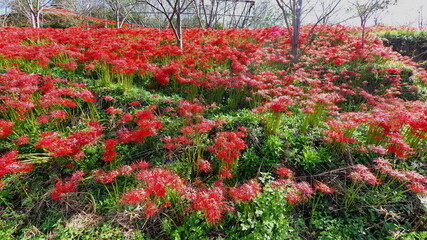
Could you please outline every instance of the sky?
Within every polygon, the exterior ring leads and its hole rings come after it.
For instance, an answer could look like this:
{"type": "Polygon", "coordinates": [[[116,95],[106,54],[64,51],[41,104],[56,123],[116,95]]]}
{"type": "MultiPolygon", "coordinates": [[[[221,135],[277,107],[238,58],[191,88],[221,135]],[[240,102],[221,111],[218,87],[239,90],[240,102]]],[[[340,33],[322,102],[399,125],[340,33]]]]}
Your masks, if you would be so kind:
{"type": "MultiPolygon", "coordinates": [[[[379,22],[389,26],[394,26],[409,25],[414,27],[418,27],[418,23],[419,11],[421,11],[424,19],[424,27],[427,27],[427,0],[398,0],[397,4],[389,6],[387,10],[383,11],[380,15],[379,22]]],[[[346,22],[346,24],[355,25],[360,24],[358,19],[353,19],[346,22]]],[[[371,18],[367,25],[373,25],[374,23],[373,19],[371,18]]],[[[348,0],[346,1],[350,2],[353,0],[348,0]]]]}
{"type": "Polygon", "coordinates": [[[417,27],[417,19],[419,15],[418,11],[422,11],[422,13],[424,20],[424,25],[427,26],[427,0],[399,0],[397,5],[389,7],[388,11],[383,14],[382,21],[388,25],[411,25],[417,27]]]}

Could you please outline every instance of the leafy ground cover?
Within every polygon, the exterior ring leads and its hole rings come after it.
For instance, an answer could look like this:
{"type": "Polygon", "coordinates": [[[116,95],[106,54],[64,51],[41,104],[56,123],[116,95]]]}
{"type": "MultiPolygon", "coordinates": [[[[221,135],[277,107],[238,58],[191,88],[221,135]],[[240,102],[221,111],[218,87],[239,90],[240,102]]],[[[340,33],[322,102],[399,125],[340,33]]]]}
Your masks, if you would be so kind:
{"type": "Polygon", "coordinates": [[[302,43],[309,42],[298,64],[293,63],[289,51],[290,40],[284,28],[211,30],[185,29],[184,49],[176,48],[171,30],[144,29],[50,29],[0,28],[0,117],[1,238],[40,239],[378,239],[410,239],[426,237],[426,170],[427,104],[425,100],[427,72],[405,57],[384,46],[380,38],[369,37],[363,49],[358,28],[339,26],[321,26],[312,39],[306,39],[310,26],[302,28],[302,43]]]}

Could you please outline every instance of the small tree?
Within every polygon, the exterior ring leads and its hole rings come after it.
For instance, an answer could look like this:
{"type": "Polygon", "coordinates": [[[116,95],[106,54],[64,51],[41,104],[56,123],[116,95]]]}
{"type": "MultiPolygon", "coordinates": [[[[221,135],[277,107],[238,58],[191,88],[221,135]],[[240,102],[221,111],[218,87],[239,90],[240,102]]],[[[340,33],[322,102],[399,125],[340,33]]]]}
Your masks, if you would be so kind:
{"type": "Polygon", "coordinates": [[[10,6],[11,0],[2,0],[0,3],[0,9],[2,9],[2,13],[0,13],[0,16],[1,24],[3,27],[6,26],[7,21],[11,11],[10,6]]]}
{"type": "Polygon", "coordinates": [[[94,7],[99,3],[95,0],[63,0],[61,1],[56,3],[57,6],[71,11],[75,13],[77,15],[77,19],[75,18],[71,18],[71,19],[77,26],[77,21],[81,20],[82,19],[86,22],[86,26],[89,27],[88,21],[87,17],[91,14],[94,9],[94,7]]]}
{"type": "Polygon", "coordinates": [[[201,0],[199,1],[193,1],[196,15],[198,21],[200,26],[201,27],[205,29],[209,28],[213,28],[217,23],[219,19],[218,20],[219,7],[220,5],[218,0],[201,0]]]}
{"type": "Polygon", "coordinates": [[[116,24],[116,28],[121,28],[124,23],[128,17],[130,13],[130,9],[131,9],[135,6],[136,2],[132,0],[102,0],[107,6],[111,11],[114,17],[115,22],[116,24]]]}
{"type": "Polygon", "coordinates": [[[366,25],[368,20],[375,14],[385,9],[391,4],[395,4],[398,0],[366,0],[360,1],[362,0],[357,0],[356,2],[352,4],[356,11],[358,17],[359,17],[362,30],[362,48],[364,48],[366,35],[366,25]]]}
{"type": "Polygon", "coordinates": [[[11,3],[12,7],[12,8],[26,16],[31,23],[33,28],[39,28],[40,26],[40,19],[44,8],[48,7],[52,2],[52,0],[16,0],[11,3]]]}
{"type": "Polygon", "coordinates": [[[418,27],[420,30],[424,29],[424,25],[427,25],[424,23],[427,23],[427,20],[424,19],[423,14],[423,6],[421,6],[419,10],[416,12],[418,13],[417,20],[418,27]]]}
{"type": "Polygon", "coordinates": [[[165,16],[174,34],[177,41],[177,45],[179,48],[183,48],[182,23],[182,14],[193,4],[193,0],[137,0],[138,2],[143,3],[148,5],[165,16]]]}
{"type": "Polygon", "coordinates": [[[296,63],[298,62],[301,54],[311,43],[313,35],[317,26],[324,21],[335,12],[338,6],[341,2],[341,0],[332,1],[328,3],[317,1],[289,0],[275,0],[282,11],[287,30],[289,35],[291,39],[291,54],[293,58],[293,62],[296,63]],[[300,50],[300,43],[299,45],[300,35],[300,28],[303,16],[303,12],[305,16],[311,13],[315,15],[316,19],[314,23],[309,31],[307,39],[305,43],[305,48],[300,50]],[[321,6],[321,12],[316,14],[317,6],[321,6]]]}
{"type": "Polygon", "coordinates": [[[256,2],[251,14],[252,15],[248,20],[248,25],[253,28],[260,28],[274,26],[279,25],[283,25],[283,19],[282,15],[281,10],[277,9],[277,6],[273,3],[267,0],[263,1],[256,1],[256,2]]]}

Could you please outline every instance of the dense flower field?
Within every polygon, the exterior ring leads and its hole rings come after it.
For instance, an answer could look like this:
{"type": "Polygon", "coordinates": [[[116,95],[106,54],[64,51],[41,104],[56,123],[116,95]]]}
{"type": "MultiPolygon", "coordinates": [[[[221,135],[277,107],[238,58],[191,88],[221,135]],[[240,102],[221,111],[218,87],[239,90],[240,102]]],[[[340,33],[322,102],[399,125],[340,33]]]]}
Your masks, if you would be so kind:
{"type": "MultiPolygon", "coordinates": [[[[290,238],[365,239],[420,236],[426,229],[426,206],[419,200],[427,194],[426,159],[427,135],[426,70],[382,44],[382,40],[372,35],[362,47],[358,28],[339,26],[320,26],[313,39],[306,39],[310,26],[303,27],[300,41],[304,50],[299,63],[293,63],[289,50],[290,40],[284,28],[208,30],[187,28],[184,32],[184,49],[176,48],[172,31],[145,28],[133,29],[52,29],[0,28],[0,164],[1,212],[20,223],[11,231],[4,231],[5,238],[27,236],[69,238],[83,233],[61,224],[77,214],[97,215],[98,222],[107,221],[130,232],[127,237],[171,239],[282,239],[290,238]],[[43,223],[34,214],[48,218],[43,223]],[[49,216],[62,210],[64,214],[49,216]]],[[[9,226],[18,223],[2,218],[2,225],[9,226]]]]}

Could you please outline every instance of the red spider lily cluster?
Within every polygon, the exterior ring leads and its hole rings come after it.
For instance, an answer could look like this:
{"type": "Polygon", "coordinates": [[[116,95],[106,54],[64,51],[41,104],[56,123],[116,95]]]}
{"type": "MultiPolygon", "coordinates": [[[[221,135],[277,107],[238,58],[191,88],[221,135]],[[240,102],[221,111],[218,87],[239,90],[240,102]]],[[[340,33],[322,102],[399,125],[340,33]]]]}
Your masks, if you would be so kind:
{"type": "Polygon", "coordinates": [[[422,146],[425,141],[427,132],[426,123],[427,106],[424,102],[418,101],[407,102],[400,99],[392,99],[386,102],[377,103],[370,111],[360,112],[352,112],[342,113],[337,120],[328,121],[331,130],[325,131],[329,141],[356,143],[361,144],[363,151],[372,151],[384,155],[390,153],[403,158],[417,151],[422,152],[424,149],[415,149],[419,146],[422,146]],[[368,127],[363,139],[353,136],[354,131],[359,128],[365,127],[367,125],[368,127]]]}
{"type": "Polygon", "coordinates": [[[230,132],[219,132],[216,137],[213,141],[212,145],[209,147],[209,151],[213,153],[216,157],[222,161],[221,174],[223,178],[232,178],[233,176],[231,172],[233,165],[241,153],[241,151],[245,149],[247,145],[243,139],[246,135],[246,129],[242,128],[241,127],[242,131],[230,132]]]}
{"type": "Polygon", "coordinates": [[[10,151],[0,157],[0,190],[4,185],[1,181],[1,180],[5,174],[11,173],[28,172],[33,170],[34,166],[29,164],[23,163],[19,161],[16,161],[18,156],[18,152],[16,151],[10,151]]]}
{"type": "Polygon", "coordinates": [[[382,158],[377,158],[373,160],[374,163],[373,168],[378,170],[382,174],[398,180],[404,183],[410,189],[416,193],[423,195],[427,194],[427,177],[422,175],[416,171],[410,170],[412,171],[405,170],[405,171],[394,169],[390,161],[386,159],[382,158]]]}
{"type": "Polygon", "coordinates": [[[284,167],[280,167],[276,169],[276,174],[278,174],[280,178],[272,182],[272,185],[277,188],[285,190],[285,197],[288,203],[293,205],[297,205],[301,203],[310,199],[313,195],[315,193],[315,189],[322,193],[334,193],[335,189],[320,181],[316,181],[314,185],[314,189],[309,183],[305,181],[297,182],[295,179],[295,173],[291,169],[284,167]]]}
{"type": "Polygon", "coordinates": [[[173,193],[181,196],[182,200],[189,203],[192,210],[199,210],[204,213],[207,220],[213,224],[218,223],[226,213],[233,210],[234,201],[249,201],[254,199],[262,190],[257,181],[251,181],[240,186],[227,188],[221,182],[217,182],[216,186],[208,188],[198,188],[192,187],[176,174],[168,170],[160,168],[156,168],[149,170],[143,170],[136,174],[136,179],[141,181],[142,188],[137,188],[122,195],[122,202],[128,204],[144,204],[147,216],[151,216],[156,211],[171,206],[167,199],[169,195],[173,193]]]}
{"type": "Polygon", "coordinates": [[[52,198],[56,200],[59,200],[64,196],[62,195],[68,192],[73,192],[77,190],[78,183],[84,178],[82,177],[86,174],[82,171],[76,171],[72,176],[72,177],[63,181],[62,180],[58,178],[54,188],[51,193],[52,198]]]}
{"type": "MultiPolygon", "coordinates": [[[[0,99],[1,103],[0,110],[1,113],[10,117],[16,117],[11,120],[22,120],[27,117],[29,111],[33,109],[48,109],[57,108],[61,106],[73,108],[77,106],[76,100],[79,99],[85,102],[95,102],[95,96],[89,90],[85,89],[86,85],[70,83],[64,79],[54,78],[47,76],[42,76],[35,74],[27,74],[15,68],[10,68],[7,73],[0,74],[0,99]]],[[[62,118],[66,117],[64,111],[57,109],[53,109],[45,118],[49,119],[49,117],[58,118],[62,118]]]]}
{"type": "Polygon", "coordinates": [[[38,148],[44,148],[55,157],[64,156],[68,156],[72,157],[77,160],[82,159],[85,155],[81,148],[93,143],[98,140],[102,132],[102,127],[99,123],[95,121],[91,121],[89,124],[89,128],[86,130],[70,134],[69,136],[63,137],[59,136],[59,132],[45,132],[41,134],[41,138],[34,146],[38,148]]]}
{"type": "MultiPolygon", "coordinates": [[[[309,125],[326,121],[329,128],[325,133],[325,141],[345,143],[362,151],[405,158],[424,151],[427,128],[427,106],[424,102],[403,100],[403,91],[416,92],[416,87],[403,76],[410,69],[414,81],[427,82],[427,71],[416,68],[415,64],[384,46],[379,38],[367,38],[366,46],[362,49],[360,36],[351,33],[354,29],[338,26],[324,26],[302,56],[299,64],[292,64],[287,49],[290,43],[287,31],[279,27],[256,30],[240,29],[218,30],[186,29],[184,35],[187,40],[183,49],[175,48],[170,30],[161,31],[147,28],[131,29],[30,29],[0,28],[0,62],[7,67],[36,64],[44,68],[59,67],[69,72],[92,76],[99,82],[109,78],[119,83],[126,78],[141,80],[145,87],[182,94],[187,98],[178,101],[166,100],[158,104],[146,106],[142,98],[119,105],[112,95],[97,98],[84,84],[73,83],[64,79],[25,73],[13,67],[0,75],[0,140],[18,145],[31,144],[38,151],[44,151],[56,158],[68,158],[79,163],[86,158],[85,149],[91,146],[100,146],[99,155],[110,167],[108,171],[95,169],[91,174],[96,184],[108,185],[121,178],[133,178],[137,185],[121,194],[121,204],[138,204],[144,206],[146,216],[151,216],[173,205],[170,198],[177,197],[188,207],[188,212],[201,211],[210,223],[216,224],[238,204],[245,204],[263,193],[264,187],[256,179],[230,186],[241,156],[248,147],[249,130],[243,127],[224,131],[225,120],[207,118],[207,109],[235,102],[245,104],[262,119],[269,113],[280,119],[292,114],[300,114],[309,125]],[[124,165],[121,147],[128,144],[140,147],[151,138],[161,140],[163,145],[153,150],[164,154],[164,159],[184,163],[185,171],[180,171],[167,164],[150,168],[148,162],[131,160],[124,165]],[[76,113],[83,103],[98,107],[107,119],[80,120],[76,113]],[[347,101],[358,101],[362,107],[358,112],[345,112],[342,107],[347,101]],[[377,62],[399,62],[406,67],[378,66],[377,62]],[[34,126],[36,134],[26,134],[29,126],[34,126]],[[374,74],[376,79],[366,79],[367,73],[374,74]],[[216,181],[214,185],[203,183],[207,179],[216,181]],[[80,125],[79,131],[72,127],[77,121],[80,125]],[[169,127],[176,128],[176,132],[169,131],[169,127]],[[70,128],[66,132],[61,124],[70,128]],[[167,125],[171,119],[176,124],[167,125]]],[[[272,180],[271,185],[283,191],[287,203],[297,205],[307,201],[317,192],[332,194],[336,190],[321,181],[298,181],[290,168],[279,167],[275,170],[280,179],[272,180]]],[[[374,166],[380,173],[401,181],[416,193],[426,194],[427,178],[415,172],[394,170],[389,161],[379,158],[374,161],[374,166]]],[[[0,157],[0,178],[9,173],[32,171],[33,166],[17,161],[18,151],[11,151],[0,157]]],[[[51,197],[59,201],[68,192],[76,191],[85,174],[77,170],[70,179],[57,179],[51,197]]],[[[348,175],[352,180],[378,185],[382,179],[367,167],[359,164],[348,175]]],[[[301,41],[307,37],[310,27],[303,27],[301,41]]],[[[278,133],[272,130],[266,134],[278,133]]]]}

